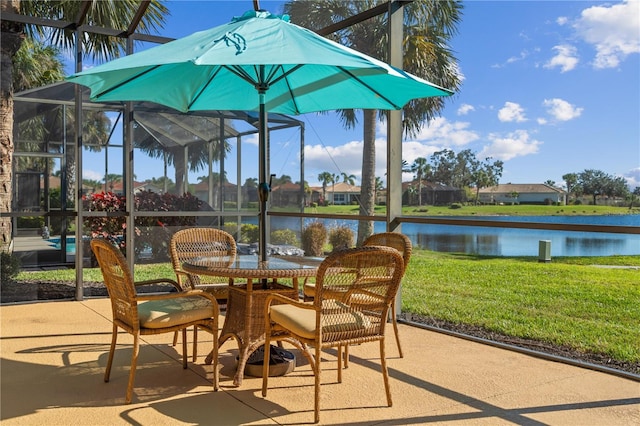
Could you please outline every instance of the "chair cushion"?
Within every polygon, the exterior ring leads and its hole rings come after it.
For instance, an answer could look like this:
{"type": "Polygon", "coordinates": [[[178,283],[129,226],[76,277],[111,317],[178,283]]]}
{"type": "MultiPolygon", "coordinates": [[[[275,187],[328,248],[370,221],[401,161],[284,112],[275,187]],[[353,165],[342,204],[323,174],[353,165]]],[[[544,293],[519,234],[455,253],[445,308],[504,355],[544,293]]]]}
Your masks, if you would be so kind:
{"type": "Polygon", "coordinates": [[[211,301],[202,297],[182,297],[163,300],[155,300],[142,302],[138,304],[138,315],[140,322],[140,326],[144,328],[164,328],[184,324],[203,319],[211,318],[214,314],[214,310],[211,301]]]}
{"type": "Polygon", "coordinates": [[[311,309],[304,309],[291,305],[281,304],[279,305],[272,305],[270,309],[270,318],[272,321],[289,330],[298,336],[309,339],[314,339],[316,333],[315,332],[316,312],[311,309]]]}
{"type": "Polygon", "coordinates": [[[304,295],[308,297],[313,298],[315,297],[316,289],[316,287],[314,283],[306,283],[303,288],[304,294],[304,295]]]}
{"type": "MultiPolygon", "coordinates": [[[[316,314],[314,310],[300,308],[292,305],[272,305],[270,312],[270,317],[272,321],[289,330],[303,338],[314,339],[316,332],[316,314]]],[[[344,332],[362,330],[371,326],[369,319],[361,312],[352,310],[348,306],[336,301],[325,301],[325,310],[329,307],[329,313],[324,313],[321,317],[321,321],[323,333],[327,333],[344,332]],[[332,305],[330,307],[326,306],[328,304],[332,305]]]]}

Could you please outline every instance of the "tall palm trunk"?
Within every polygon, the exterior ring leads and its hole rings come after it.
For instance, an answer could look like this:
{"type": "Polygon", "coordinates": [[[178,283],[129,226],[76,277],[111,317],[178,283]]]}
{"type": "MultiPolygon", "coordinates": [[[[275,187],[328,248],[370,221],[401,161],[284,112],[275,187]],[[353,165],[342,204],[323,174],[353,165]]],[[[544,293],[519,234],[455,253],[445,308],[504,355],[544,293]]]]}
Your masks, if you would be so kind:
{"type": "MultiPolygon", "coordinates": [[[[12,58],[19,49],[23,39],[22,25],[3,21],[1,29],[1,49],[0,68],[1,72],[0,103],[0,213],[6,213],[11,211],[12,197],[12,158],[14,149],[13,138],[13,87],[12,58]]],[[[0,220],[0,250],[4,251],[9,248],[11,240],[11,218],[3,216],[0,220]]],[[[18,13],[20,8],[20,0],[1,0],[0,5],[0,12],[18,13]]]]}
{"type": "MultiPolygon", "coordinates": [[[[375,165],[376,155],[375,151],[376,129],[376,122],[377,110],[363,110],[363,130],[364,128],[363,141],[362,182],[361,186],[360,211],[360,215],[373,215],[375,204],[375,165]]],[[[363,244],[364,240],[373,234],[373,221],[359,221],[357,243],[358,247],[363,244]]]]}

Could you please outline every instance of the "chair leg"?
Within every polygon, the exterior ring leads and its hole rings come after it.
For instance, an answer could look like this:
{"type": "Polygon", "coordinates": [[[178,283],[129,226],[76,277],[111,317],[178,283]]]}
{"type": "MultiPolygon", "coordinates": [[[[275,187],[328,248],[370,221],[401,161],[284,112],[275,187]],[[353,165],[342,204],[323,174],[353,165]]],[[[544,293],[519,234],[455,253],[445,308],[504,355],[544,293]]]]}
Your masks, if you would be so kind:
{"type": "Polygon", "coordinates": [[[394,330],[397,346],[400,358],[403,358],[403,354],[400,341],[397,322],[396,312],[395,301],[392,304],[392,322],[394,330]]]}
{"type": "Polygon", "coordinates": [[[265,397],[267,396],[269,370],[270,354],[271,330],[270,320],[265,321],[265,339],[264,348],[263,371],[262,396],[265,397]]]}
{"type": "Polygon", "coordinates": [[[338,383],[342,383],[342,372],[343,352],[343,348],[345,351],[345,353],[348,349],[348,345],[342,346],[344,345],[339,345],[338,348],[338,354],[337,358],[338,364],[337,368],[338,372],[338,383]]]}
{"type": "Polygon", "coordinates": [[[197,361],[197,342],[198,338],[197,334],[197,326],[194,326],[193,337],[193,363],[196,363],[197,361]]]}
{"type": "Polygon", "coordinates": [[[320,394],[321,372],[321,351],[319,342],[315,346],[315,361],[312,366],[314,370],[315,376],[314,390],[315,394],[314,399],[314,422],[319,424],[320,418],[319,414],[320,408],[320,394]]]}
{"type": "Polygon", "coordinates": [[[125,401],[128,405],[132,399],[133,387],[135,378],[135,374],[137,365],[137,361],[139,352],[139,336],[136,332],[133,337],[134,337],[134,341],[133,348],[131,365],[130,370],[128,385],[126,395],[126,399],[125,401]]]}
{"type": "Polygon", "coordinates": [[[187,329],[186,327],[182,329],[182,351],[183,369],[187,369],[187,329]]]}
{"type": "Polygon", "coordinates": [[[219,380],[218,357],[218,353],[219,351],[217,335],[217,325],[218,327],[217,321],[215,321],[212,330],[213,339],[212,337],[213,344],[211,353],[213,357],[212,361],[213,373],[213,385],[214,391],[219,391],[219,380]]]}
{"type": "Polygon", "coordinates": [[[386,361],[385,348],[385,342],[384,338],[380,340],[380,350],[381,368],[383,376],[384,383],[388,406],[391,407],[392,405],[392,400],[389,381],[388,372],[386,361]]]}
{"type": "Polygon", "coordinates": [[[116,345],[117,337],[118,332],[117,325],[113,324],[112,339],[106,368],[105,372],[104,381],[109,383],[110,374],[116,345]]]}
{"type": "Polygon", "coordinates": [[[349,345],[346,345],[345,347],[343,359],[344,363],[344,367],[345,369],[348,368],[349,364],[349,345]]]}

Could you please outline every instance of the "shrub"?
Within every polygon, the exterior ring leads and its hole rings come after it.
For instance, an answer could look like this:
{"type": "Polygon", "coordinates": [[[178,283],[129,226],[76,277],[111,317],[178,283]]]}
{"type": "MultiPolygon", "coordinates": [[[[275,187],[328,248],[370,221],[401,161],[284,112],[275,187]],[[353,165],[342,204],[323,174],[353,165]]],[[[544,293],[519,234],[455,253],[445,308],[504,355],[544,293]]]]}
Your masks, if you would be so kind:
{"type": "Polygon", "coordinates": [[[301,237],[302,241],[302,248],[307,256],[321,256],[323,253],[323,247],[327,238],[327,231],[325,225],[321,222],[314,222],[303,229],[301,237]]]}
{"type": "Polygon", "coordinates": [[[298,246],[298,239],[295,232],[290,229],[283,229],[281,230],[276,230],[271,233],[271,243],[279,245],[289,245],[298,246]]]}
{"type": "Polygon", "coordinates": [[[259,241],[259,228],[257,225],[249,224],[241,224],[241,234],[239,242],[244,243],[253,243],[259,241]]]}
{"type": "Polygon", "coordinates": [[[459,203],[452,203],[449,208],[452,209],[458,209],[462,208],[462,205],[459,203]]]}
{"type": "Polygon", "coordinates": [[[349,248],[353,246],[354,238],[353,232],[350,228],[345,226],[333,228],[329,231],[329,242],[332,246],[334,251],[342,250],[349,248]]]}
{"type": "Polygon", "coordinates": [[[12,281],[16,277],[20,270],[20,260],[14,254],[2,251],[4,252],[0,252],[0,282],[5,283],[12,281]]]}
{"type": "Polygon", "coordinates": [[[17,228],[28,228],[41,229],[44,224],[44,217],[17,217],[17,228]]]}
{"type": "Polygon", "coordinates": [[[224,224],[221,229],[226,232],[234,236],[234,239],[238,240],[236,233],[237,233],[237,229],[238,225],[237,222],[226,222],[225,220],[224,224]]]}

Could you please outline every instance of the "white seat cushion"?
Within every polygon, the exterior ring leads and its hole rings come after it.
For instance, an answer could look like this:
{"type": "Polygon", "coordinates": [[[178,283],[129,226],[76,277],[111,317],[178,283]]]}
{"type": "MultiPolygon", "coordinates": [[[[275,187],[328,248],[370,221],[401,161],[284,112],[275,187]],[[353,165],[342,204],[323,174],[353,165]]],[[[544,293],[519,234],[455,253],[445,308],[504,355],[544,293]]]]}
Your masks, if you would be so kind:
{"type": "Polygon", "coordinates": [[[203,319],[211,318],[214,314],[214,310],[211,301],[202,297],[183,297],[164,300],[156,300],[141,302],[138,306],[138,315],[140,322],[140,326],[144,328],[164,328],[184,324],[203,319]]]}

